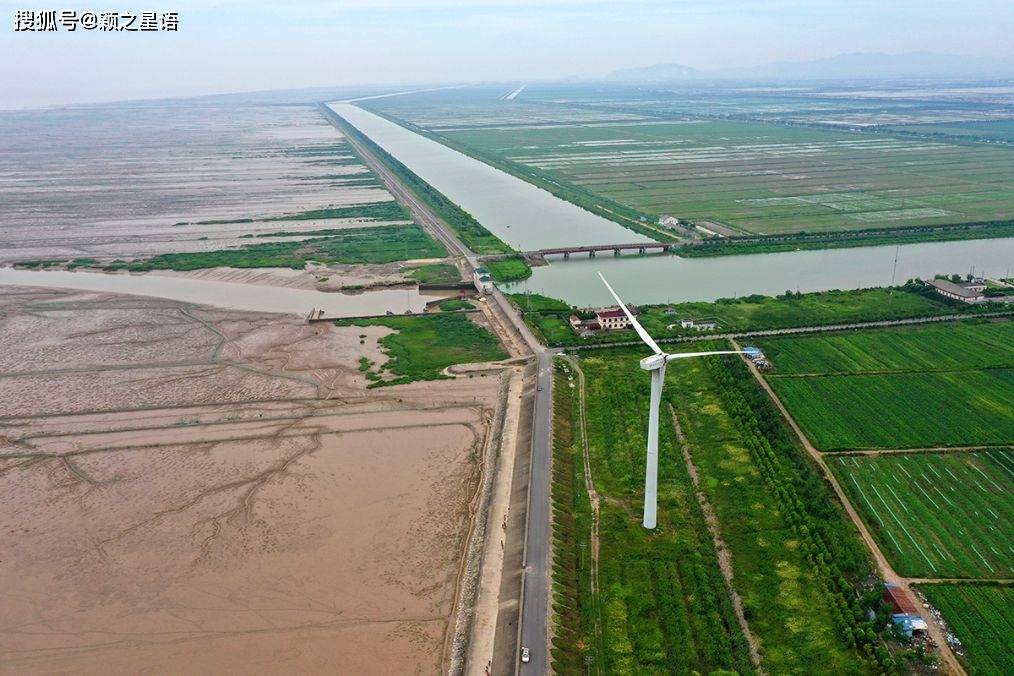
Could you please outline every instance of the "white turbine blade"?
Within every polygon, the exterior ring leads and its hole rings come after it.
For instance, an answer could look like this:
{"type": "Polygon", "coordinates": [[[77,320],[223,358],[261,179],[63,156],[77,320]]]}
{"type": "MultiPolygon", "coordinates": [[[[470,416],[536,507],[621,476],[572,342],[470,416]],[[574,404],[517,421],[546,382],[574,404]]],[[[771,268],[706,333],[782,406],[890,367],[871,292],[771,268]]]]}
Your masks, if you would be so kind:
{"type": "Polygon", "coordinates": [[[655,354],[662,354],[663,352],[647,332],[640,324],[629,310],[606,280],[602,273],[598,271],[598,275],[628,318],[637,333],[644,342],[653,350],[655,354]]]}
{"type": "Polygon", "coordinates": [[[675,359],[690,358],[713,355],[732,354],[745,354],[745,351],[709,351],[705,352],[677,353],[671,353],[666,355],[666,362],[671,361],[675,359]]]}

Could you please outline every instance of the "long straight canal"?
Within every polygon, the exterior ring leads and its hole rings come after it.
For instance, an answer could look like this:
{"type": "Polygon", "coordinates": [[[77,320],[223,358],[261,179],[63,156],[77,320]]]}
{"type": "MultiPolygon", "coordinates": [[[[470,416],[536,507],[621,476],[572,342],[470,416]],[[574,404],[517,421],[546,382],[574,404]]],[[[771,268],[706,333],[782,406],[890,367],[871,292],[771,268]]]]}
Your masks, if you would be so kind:
{"type": "MultiPolygon", "coordinates": [[[[553,259],[548,266],[535,268],[532,279],[506,287],[508,291],[527,290],[557,297],[579,306],[606,304],[611,300],[594,273],[602,270],[632,303],[653,303],[706,300],[759,293],[768,295],[791,291],[817,291],[882,286],[916,277],[969,272],[995,276],[1007,276],[1014,267],[1014,238],[822,250],[693,259],[669,255],[599,256],[590,260],[577,254],[566,261],[553,259]]],[[[479,220],[485,227],[520,251],[560,246],[636,242],[645,238],[617,224],[586,211],[520,179],[349,103],[332,103],[330,107],[409,168],[479,220]]]]}

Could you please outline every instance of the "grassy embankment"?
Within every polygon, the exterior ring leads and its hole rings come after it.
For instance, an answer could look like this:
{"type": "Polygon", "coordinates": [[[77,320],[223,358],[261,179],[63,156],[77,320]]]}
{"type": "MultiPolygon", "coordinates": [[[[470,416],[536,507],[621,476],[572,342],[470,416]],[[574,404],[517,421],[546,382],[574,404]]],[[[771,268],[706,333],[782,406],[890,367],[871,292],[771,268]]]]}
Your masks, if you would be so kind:
{"type": "Polygon", "coordinates": [[[676,242],[678,237],[650,225],[654,218],[648,218],[643,212],[568,181],[558,175],[543,171],[536,167],[519,164],[499,155],[487,152],[451,136],[426,129],[367,104],[365,108],[378,115],[423,136],[427,137],[471,157],[537,186],[562,199],[638,233],[659,241],[676,242]]]}
{"type": "Polygon", "coordinates": [[[696,245],[681,248],[677,254],[683,257],[706,257],[770,253],[801,250],[893,245],[978,239],[1014,237],[1014,221],[998,221],[990,223],[934,227],[858,230],[835,233],[803,233],[763,238],[750,238],[710,239],[696,245]]]}
{"type": "MultiPolygon", "coordinates": [[[[307,262],[360,264],[373,263],[385,263],[418,258],[443,258],[447,253],[440,244],[428,236],[418,225],[408,224],[326,231],[335,233],[321,237],[311,237],[289,241],[258,243],[237,248],[202,252],[162,254],[134,263],[113,263],[104,267],[108,270],[125,269],[131,271],[143,271],[165,269],[182,271],[218,267],[249,268],[278,267],[302,269],[307,262]]],[[[292,236],[298,233],[277,233],[292,236]]]]}
{"type": "Polygon", "coordinates": [[[508,356],[493,334],[472,321],[465,314],[435,314],[426,316],[395,316],[336,320],[336,326],[386,326],[397,331],[380,339],[379,343],[389,359],[379,370],[371,371],[379,377],[368,387],[376,387],[401,384],[419,380],[438,380],[447,378],[443,371],[446,367],[456,364],[501,360],[508,356]]]}
{"type": "Polygon", "coordinates": [[[874,448],[929,448],[943,446],[1002,445],[1014,442],[1014,322],[1005,321],[926,327],[912,327],[828,336],[797,337],[759,340],[778,370],[768,375],[769,381],[815,446],[826,451],[874,448]]]}
{"type": "MultiPolygon", "coordinates": [[[[756,295],[734,299],[721,299],[715,302],[696,302],[639,307],[639,320],[656,340],[703,335],[692,329],[682,329],[679,323],[682,318],[699,319],[709,318],[718,321],[717,333],[790,328],[804,326],[816,326],[933,316],[1003,310],[1000,306],[974,306],[948,301],[913,284],[894,289],[884,288],[819,292],[804,294],[789,293],[776,297],[756,295]]],[[[585,339],[574,333],[567,320],[574,311],[561,301],[535,296],[527,297],[523,294],[513,294],[511,298],[523,312],[525,320],[536,334],[549,346],[570,346],[638,341],[632,330],[602,332],[585,339]]]]}
{"type": "MultiPolygon", "coordinates": [[[[408,168],[352,125],[328,108],[324,107],[324,115],[337,123],[344,133],[366,146],[375,157],[397,176],[404,186],[420,199],[426,202],[438,217],[451,228],[468,248],[476,254],[511,254],[516,253],[512,248],[481,225],[477,220],[408,168]]],[[[515,276],[510,279],[522,279],[532,274],[526,264],[518,259],[528,272],[522,276],[515,276]]],[[[494,276],[497,281],[510,281],[506,279],[498,279],[494,276]]]]}
{"type": "Polygon", "coordinates": [[[407,272],[408,276],[424,284],[452,284],[461,282],[461,274],[455,266],[444,263],[433,263],[415,267],[407,272]]]}
{"type": "Polygon", "coordinates": [[[941,583],[920,585],[920,590],[924,592],[932,604],[939,609],[961,643],[961,649],[965,654],[959,658],[973,676],[1004,676],[1014,673],[1014,653],[1011,648],[1014,631],[1014,587],[1007,585],[981,584],[957,584],[941,583]]]}
{"type": "Polygon", "coordinates": [[[735,581],[752,631],[759,639],[763,666],[768,673],[862,673],[894,663],[878,634],[886,618],[877,585],[865,586],[872,572],[865,548],[824,480],[778,416],[771,403],[738,361],[676,362],[670,368],[660,435],[660,527],[650,534],[640,527],[648,381],[636,366],[640,350],[607,351],[580,359],[587,378],[590,453],[596,489],[602,497],[600,595],[597,602],[590,597],[579,542],[586,541],[589,519],[583,489],[577,433],[563,433],[561,425],[575,425],[573,411],[560,404],[571,388],[560,387],[558,417],[554,497],[557,510],[555,579],[565,580],[557,590],[558,624],[576,630],[561,632],[553,657],[561,664],[582,665],[581,652],[592,651],[606,673],[631,673],[648,670],[708,672],[719,668],[750,672],[749,661],[688,476],[667,411],[669,402],[678,408],[704,492],[716,513],[722,537],[730,551],[735,581]],[[603,643],[596,644],[588,622],[598,613],[603,622],[603,643]],[[867,608],[879,613],[877,623],[866,621],[867,608]]]}

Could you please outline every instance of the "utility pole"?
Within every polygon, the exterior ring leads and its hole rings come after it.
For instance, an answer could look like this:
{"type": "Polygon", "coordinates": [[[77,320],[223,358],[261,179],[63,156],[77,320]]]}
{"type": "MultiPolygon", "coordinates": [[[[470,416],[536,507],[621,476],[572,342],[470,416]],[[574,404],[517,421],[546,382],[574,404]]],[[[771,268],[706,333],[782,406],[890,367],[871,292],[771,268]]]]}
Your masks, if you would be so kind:
{"type": "Polygon", "coordinates": [[[893,295],[893,287],[895,286],[896,274],[898,259],[900,248],[900,246],[896,246],[896,250],[893,267],[891,284],[892,290],[893,295]]]}

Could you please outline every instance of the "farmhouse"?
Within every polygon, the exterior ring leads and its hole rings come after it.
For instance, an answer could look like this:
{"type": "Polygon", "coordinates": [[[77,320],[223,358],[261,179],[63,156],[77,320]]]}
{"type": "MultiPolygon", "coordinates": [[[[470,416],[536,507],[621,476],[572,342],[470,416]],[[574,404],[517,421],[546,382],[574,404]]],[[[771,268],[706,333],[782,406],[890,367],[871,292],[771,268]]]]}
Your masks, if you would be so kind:
{"type": "Polygon", "coordinates": [[[668,228],[677,228],[682,225],[677,217],[669,215],[661,215],[658,220],[658,225],[668,228]]]}
{"type": "Polygon", "coordinates": [[[616,308],[608,308],[601,310],[596,310],[596,319],[601,328],[607,330],[618,330],[625,329],[630,327],[630,322],[622,309],[616,308]]]}
{"type": "Polygon", "coordinates": [[[961,301],[967,303],[977,303],[985,300],[984,292],[986,287],[984,281],[978,279],[967,282],[955,283],[945,279],[936,279],[927,281],[929,285],[935,288],[937,293],[945,297],[961,301]]]}
{"type": "Polygon", "coordinates": [[[916,607],[905,590],[896,585],[886,584],[883,595],[883,599],[892,606],[892,621],[908,636],[918,633],[924,633],[927,629],[926,623],[919,614],[916,607]]]}
{"type": "Polygon", "coordinates": [[[600,330],[601,326],[597,320],[583,320],[576,315],[571,315],[569,318],[569,322],[572,329],[578,334],[582,336],[588,335],[592,332],[600,330]]]}
{"type": "Polygon", "coordinates": [[[572,330],[581,335],[586,335],[591,332],[602,330],[622,330],[630,327],[630,322],[621,308],[606,308],[593,311],[596,318],[585,320],[576,315],[570,315],[569,320],[572,330]]]}

